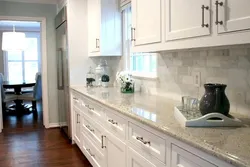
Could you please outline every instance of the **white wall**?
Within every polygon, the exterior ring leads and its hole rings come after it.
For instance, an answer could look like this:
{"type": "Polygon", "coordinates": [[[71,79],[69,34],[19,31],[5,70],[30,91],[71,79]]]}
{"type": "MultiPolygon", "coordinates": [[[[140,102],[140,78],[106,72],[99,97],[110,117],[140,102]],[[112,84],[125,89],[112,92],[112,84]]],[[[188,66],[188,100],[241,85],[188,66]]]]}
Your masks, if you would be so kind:
{"type": "Polygon", "coordinates": [[[68,23],[68,49],[69,57],[70,79],[70,85],[80,85],[85,84],[85,77],[87,72],[89,68],[89,63],[90,65],[91,61],[88,57],[88,48],[87,41],[88,37],[87,30],[87,0],[70,0],[67,5],[68,23]]]}
{"type": "Polygon", "coordinates": [[[56,82],[57,84],[56,73],[56,56],[55,35],[55,26],[54,21],[56,14],[57,10],[57,6],[52,4],[40,4],[26,3],[10,2],[0,1],[0,16],[11,16],[32,17],[45,17],[46,19],[47,45],[47,54],[48,60],[47,58],[48,78],[48,89],[49,89],[48,93],[49,99],[48,98],[49,104],[49,123],[58,123],[58,119],[57,104],[55,99],[57,99],[57,87],[56,82]]]}

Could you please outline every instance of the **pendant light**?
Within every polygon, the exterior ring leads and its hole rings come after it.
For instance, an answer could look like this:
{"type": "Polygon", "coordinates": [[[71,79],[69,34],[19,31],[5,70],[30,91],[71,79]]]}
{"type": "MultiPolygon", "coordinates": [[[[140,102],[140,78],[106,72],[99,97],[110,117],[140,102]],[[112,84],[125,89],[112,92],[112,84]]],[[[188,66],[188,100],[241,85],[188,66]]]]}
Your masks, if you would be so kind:
{"type": "Polygon", "coordinates": [[[5,51],[21,51],[25,50],[26,42],[26,40],[25,33],[19,32],[15,32],[15,27],[13,24],[13,32],[3,32],[2,39],[2,50],[5,51]]]}

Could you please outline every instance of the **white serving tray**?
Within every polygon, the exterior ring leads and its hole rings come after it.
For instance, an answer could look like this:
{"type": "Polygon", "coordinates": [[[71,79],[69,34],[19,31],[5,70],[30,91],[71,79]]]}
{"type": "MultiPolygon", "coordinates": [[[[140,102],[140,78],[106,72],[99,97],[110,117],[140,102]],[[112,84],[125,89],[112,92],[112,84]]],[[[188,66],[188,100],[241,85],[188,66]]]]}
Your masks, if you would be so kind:
{"type": "Polygon", "coordinates": [[[201,111],[184,111],[183,112],[182,107],[175,107],[175,109],[174,113],[175,117],[182,126],[187,127],[238,127],[243,126],[243,124],[239,119],[232,117],[234,116],[229,115],[229,117],[219,113],[212,113],[202,116],[203,115],[199,112],[201,111]],[[218,119],[213,119],[216,118],[218,119]]]}

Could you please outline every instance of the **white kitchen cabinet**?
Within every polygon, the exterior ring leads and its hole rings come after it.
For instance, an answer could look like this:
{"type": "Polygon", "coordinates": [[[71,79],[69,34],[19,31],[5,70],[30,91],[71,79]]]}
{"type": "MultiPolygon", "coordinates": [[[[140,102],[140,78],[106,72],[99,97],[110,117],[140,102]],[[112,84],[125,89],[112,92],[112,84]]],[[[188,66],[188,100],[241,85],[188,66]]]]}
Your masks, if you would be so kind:
{"type": "Polygon", "coordinates": [[[81,147],[81,111],[78,109],[74,107],[73,108],[73,115],[74,113],[73,122],[74,131],[73,137],[74,135],[74,140],[79,147],[81,147]]]}
{"type": "Polygon", "coordinates": [[[250,44],[250,12],[249,8],[250,4],[250,0],[243,0],[239,1],[231,0],[199,0],[201,1],[193,0],[157,0],[153,3],[149,0],[132,0],[132,31],[131,35],[132,43],[132,51],[137,52],[155,52],[176,50],[194,48],[215,47],[231,45],[250,44]]]}
{"type": "Polygon", "coordinates": [[[236,31],[249,30],[250,28],[250,1],[248,0],[241,0],[237,1],[233,0],[214,0],[213,3],[215,7],[215,21],[217,26],[218,24],[218,33],[224,33],[236,31]]]}
{"type": "Polygon", "coordinates": [[[98,150],[94,144],[95,143],[92,143],[91,139],[87,137],[88,136],[84,133],[81,133],[83,141],[82,144],[82,150],[85,154],[85,155],[92,165],[94,167],[106,167],[106,165],[105,154],[104,154],[98,150]]]}
{"type": "Polygon", "coordinates": [[[211,29],[210,14],[211,8],[210,3],[211,5],[211,0],[187,0],[189,1],[181,0],[165,0],[165,19],[166,37],[166,41],[176,40],[179,39],[190,38],[209,35],[211,34],[211,29]]]}
{"type": "Polygon", "coordinates": [[[126,146],[124,142],[123,142],[113,135],[109,133],[110,134],[106,135],[105,142],[106,149],[106,153],[107,167],[126,167],[126,146]]]}
{"type": "Polygon", "coordinates": [[[177,146],[173,145],[172,144],[171,161],[171,167],[201,167],[199,166],[206,167],[216,167],[215,165],[193,154],[177,146]]]}
{"type": "Polygon", "coordinates": [[[153,0],[155,1],[149,0],[132,0],[132,22],[131,35],[131,39],[133,44],[133,48],[132,49],[142,45],[157,43],[159,43],[162,41],[162,37],[161,16],[161,11],[162,0],[153,0]]]}
{"type": "Polygon", "coordinates": [[[80,105],[72,100],[72,106],[73,110],[72,114],[73,118],[73,139],[90,162],[95,167],[201,167],[199,166],[206,167],[233,167],[233,166],[202,151],[167,135],[160,132],[138,121],[124,115],[104,105],[82,95],[73,93],[73,97],[77,98],[77,101],[81,101],[82,107],[79,109],[75,107],[80,105]],[[91,112],[95,111],[99,113],[101,108],[103,108],[102,118],[100,118],[98,114],[91,112]]]}
{"type": "Polygon", "coordinates": [[[88,31],[89,51],[89,55],[90,57],[97,56],[121,56],[122,54],[122,42],[121,13],[119,9],[119,1],[117,0],[88,0],[88,31]]]}
{"type": "Polygon", "coordinates": [[[101,22],[100,18],[101,18],[100,0],[89,0],[88,3],[88,35],[89,43],[88,41],[89,47],[89,52],[94,54],[95,53],[100,51],[99,43],[100,37],[100,30],[101,22]]]}
{"type": "Polygon", "coordinates": [[[129,147],[128,150],[128,166],[126,167],[160,167],[158,166],[157,166],[152,163],[143,157],[138,153],[136,151],[129,147]]]}

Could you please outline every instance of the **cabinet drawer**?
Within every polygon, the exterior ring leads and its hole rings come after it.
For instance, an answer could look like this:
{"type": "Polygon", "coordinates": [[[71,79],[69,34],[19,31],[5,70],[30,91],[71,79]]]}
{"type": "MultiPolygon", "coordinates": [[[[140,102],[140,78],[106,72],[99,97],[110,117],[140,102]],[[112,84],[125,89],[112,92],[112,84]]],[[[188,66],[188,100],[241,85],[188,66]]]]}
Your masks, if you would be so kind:
{"type": "Polygon", "coordinates": [[[130,122],[129,123],[129,133],[128,140],[133,144],[137,146],[143,150],[148,154],[152,155],[153,156],[165,164],[166,162],[166,144],[164,139],[142,128],[130,122]]]}
{"type": "Polygon", "coordinates": [[[83,115],[83,120],[82,127],[84,134],[90,138],[93,143],[97,148],[98,150],[102,152],[104,151],[103,148],[103,143],[104,145],[103,141],[104,133],[103,135],[104,129],[97,123],[96,123],[90,118],[84,114],[83,115]]]}
{"type": "MultiPolygon", "coordinates": [[[[129,147],[128,148],[128,167],[165,167],[165,165],[161,163],[155,163],[153,162],[149,159],[145,158],[133,149],[129,147]]],[[[136,150],[139,151],[141,150],[136,150]]]]}
{"type": "Polygon", "coordinates": [[[97,104],[83,97],[82,98],[82,107],[84,111],[86,114],[87,115],[94,120],[98,122],[103,123],[105,120],[105,115],[103,109],[97,104]]]}
{"type": "Polygon", "coordinates": [[[73,107],[75,107],[79,109],[81,109],[81,105],[82,101],[81,103],[81,98],[80,94],[76,93],[77,92],[72,92],[72,95],[73,107]]]}
{"type": "Polygon", "coordinates": [[[183,149],[173,144],[172,143],[171,160],[171,167],[205,167],[216,167],[216,166],[205,160],[183,149]]]}
{"type": "Polygon", "coordinates": [[[119,138],[124,139],[125,139],[126,131],[126,129],[127,121],[121,117],[117,115],[107,111],[106,114],[106,122],[107,130],[112,133],[119,138]]]}
{"type": "Polygon", "coordinates": [[[83,142],[82,147],[83,151],[85,155],[91,163],[93,166],[94,167],[106,167],[105,160],[105,155],[98,151],[92,143],[84,133],[82,133],[82,140],[83,138],[82,144],[83,142]]]}

